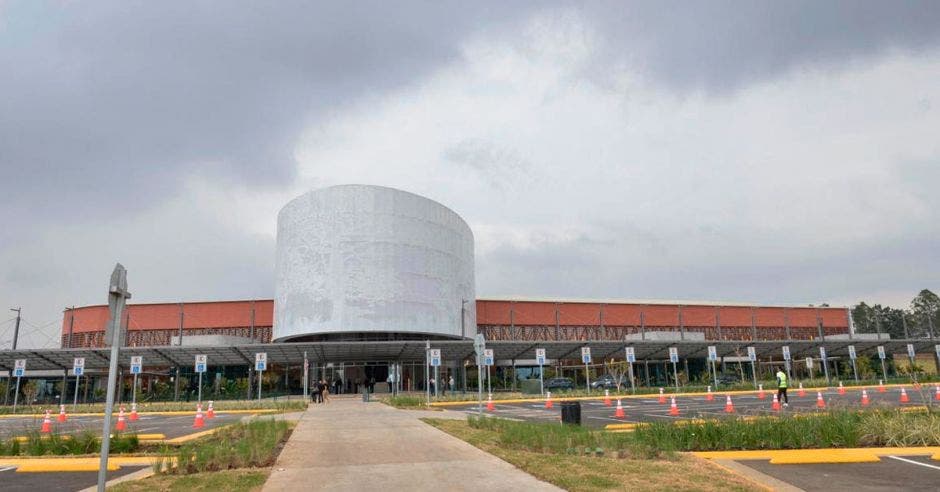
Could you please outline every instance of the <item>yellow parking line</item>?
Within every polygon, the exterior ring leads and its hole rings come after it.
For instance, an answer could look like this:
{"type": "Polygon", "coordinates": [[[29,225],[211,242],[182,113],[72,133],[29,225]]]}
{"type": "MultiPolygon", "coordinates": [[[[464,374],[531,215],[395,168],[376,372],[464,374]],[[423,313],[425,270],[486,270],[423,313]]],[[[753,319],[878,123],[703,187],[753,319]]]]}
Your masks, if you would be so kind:
{"type": "MultiPolygon", "coordinates": [[[[13,458],[5,457],[0,459],[0,466],[15,466],[17,472],[28,473],[53,472],[94,471],[99,470],[99,457],[63,458],[59,457],[53,458],[46,457],[26,458],[13,458]]],[[[108,458],[108,471],[114,471],[123,466],[151,466],[157,458],[171,463],[175,459],[170,457],[163,458],[151,456],[119,456],[108,458]]]]}
{"type": "Polygon", "coordinates": [[[812,464],[880,462],[880,456],[895,455],[928,455],[935,459],[940,453],[940,447],[934,446],[932,447],[861,448],[836,448],[792,450],[766,450],[693,452],[697,456],[708,459],[747,460],[770,460],[770,464],[812,464]]]}

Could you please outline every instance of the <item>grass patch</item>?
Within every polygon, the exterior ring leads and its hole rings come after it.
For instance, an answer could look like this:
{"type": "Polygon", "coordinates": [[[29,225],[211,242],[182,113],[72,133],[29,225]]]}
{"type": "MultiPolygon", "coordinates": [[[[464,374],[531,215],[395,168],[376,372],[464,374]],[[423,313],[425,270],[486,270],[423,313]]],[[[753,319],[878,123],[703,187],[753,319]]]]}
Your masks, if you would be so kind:
{"type": "Polygon", "coordinates": [[[426,398],[422,397],[407,395],[396,395],[381,399],[381,401],[393,407],[401,409],[429,409],[426,403],[426,398]]]}
{"type": "MultiPolygon", "coordinates": [[[[517,434],[526,431],[539,433],[543,430],[512,424],[523,424],[548,428],[568,427],[555,424],[533,424],[505,421],[509,424],[465,421],[437,419],[423,419],[428,423],[508,462],[538,478],[570,491],[587,492],[611,490],[742,491],[765,489],[706,461],[689,455],[671,455],[658,459],[644,459],[631,456],[617,458],[615,453],[602,449],[602,455],[598,456],[596,450],[590,455],[584,453],[584,447],[577,453],[569,453],[567,448],[562,452],[551,451],[566,447],[569,438],[574,442],[605,443],[609,445],[628,444],[619,436],[608,442],[605,437],[587,437],[582,434],[605,435],[601,432],[577,430],[549,434],[555,437],[533,441],[517,434]],[[502,436],[508,432],[512,437],[502,436]]],[[[492,421],[499,419],[482,419],[492,421]]]]}
{"type": "Polygon", "coordinates": [[[260,418],[226,427],[207,437],[181,446],[175,449],[164,448],[162,455],[176,458],[177,467],[166,466],[164,460],[157,459],[153,466],[155,471],[181,475],[251,467],[266,467],[273,464],[293,425],[286,421],[260,418]]]}
{"type": "Polygon", "coordinates": [[[211,473],[199,473],[187,475],[156,475],[140,480],[124,482],[108,489],[115,492],[172,492],[197,491],[216,492],[220,491],[231,492],[254,492],[261,489],[269,473],[268,469],[249,469],[247,470],[228,470],[211,473]]]}
{"type": "Polygon", "coordinates": [[[877,410],[858,412],[837,410],[824,413],[762,418],[750,420],[732,419],[709,420],[682,425],[666,422],[657,422],[637,427],[631,436],[638,444],[648,448],[666,451],[700,451],[828,448],[899,446],[940,446],[940,414],[933,412],[903,412],[896,410],[877,410]]]}
{"type": "MultiPolygon", "coordinates": [[[[24,442],[13,438],[0,442],[0,456],[54,456],[95,454],[100,452],[101,443],[96,434],[87,430],[71,434],[62,434],[55,432],[48,434],[43,434],[35,430],[31,430],[26,433],[24,442]]],[[[110,439],[110,452],[116,454],[137,452],[140,448],[140,443],[136,434],[128,433],[117,433],[110,439]]]]}

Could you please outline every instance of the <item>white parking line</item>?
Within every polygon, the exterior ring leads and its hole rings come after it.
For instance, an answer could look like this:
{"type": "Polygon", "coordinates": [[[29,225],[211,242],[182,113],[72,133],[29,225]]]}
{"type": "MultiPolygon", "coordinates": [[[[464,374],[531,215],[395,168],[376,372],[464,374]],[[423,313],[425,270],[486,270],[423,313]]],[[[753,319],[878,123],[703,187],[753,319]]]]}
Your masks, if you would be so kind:
{"type": "Polygon", "coordinates": [[[940,467],[933,465],[912,460],[892,455],[887,457],[904,462],[922,466],[937,470],[940,470],[940,467]]]}
{"type": "Polygon", "coordinates": [[[13,466],[10,466],[8,467],[0,468],[0,472],[8,471],[13,470],[17,467],[13,466]]]}

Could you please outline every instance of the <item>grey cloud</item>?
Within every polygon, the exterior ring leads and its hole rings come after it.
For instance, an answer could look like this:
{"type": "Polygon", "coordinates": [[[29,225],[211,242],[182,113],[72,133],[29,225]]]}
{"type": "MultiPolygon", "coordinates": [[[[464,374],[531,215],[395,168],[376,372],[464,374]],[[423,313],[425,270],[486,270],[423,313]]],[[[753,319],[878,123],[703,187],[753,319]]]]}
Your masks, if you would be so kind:
{"type": "Polygon", "coordinates": [[[632,67],[638,67],[657,81],[681,91],[700,90],[721,94],[736,90],[750,83],[769,80],[801,68],[845,66],[865,58],[895,51],[914,53],[936,49],[940,43],[940,4],[929,0],[888,2],[873,0],[846,0],[819,2],[814,0],[747,2],[725,0],[716,2],[693,2],[661,1],[586,3],[584,7],[590,20],[601,27],[604,52],[597,60],[601,67],[594,67],[601,76],[612,61],[625,61],[632,67]]]}

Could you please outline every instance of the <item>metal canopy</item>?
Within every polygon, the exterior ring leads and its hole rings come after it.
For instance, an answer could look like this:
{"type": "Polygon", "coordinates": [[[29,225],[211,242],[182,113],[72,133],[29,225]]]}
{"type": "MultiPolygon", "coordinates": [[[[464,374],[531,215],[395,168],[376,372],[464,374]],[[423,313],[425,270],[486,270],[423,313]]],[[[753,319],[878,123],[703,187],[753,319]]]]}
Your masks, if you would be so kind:
{"type": "MultiPolygon", "coordinates": [[[[535,348],[545,348],[547,359],[578,359],[581,347],[590,347],[595,360],[607,358],[623,359],[625,346],[633,346],[638,360],[667,360],[669,347],[677,347],[680,358],[705,358],[707,345],[715,345],[720,356],[747,356],[747,346],[754,346],[759,358],[781,359],[783,346],[789,346],[793,359],[819,356],[819,347],[826,347],[828,358],[847,357],[849,345],[854,345],[859,355],[876,354],[877,346],[883,345],[888,353],[906,354],[906,345],[911,342],[918,353],[933,353],[936,341],[927,339],[901,340],[840,339],[827,341],[818,340],[764,341],[591,341],[573,342],[487,341],[487,348],[492,348],[498,360],[535,359],[535,348]]],[[[423,361],[426,341],[421,341],[277,343],[231,346],[175,346],[122,348],[119,363],[123,367],[130,367],[130,356],[142,356],[145,367],[193,366],[196,355],[207,354],[209,366],[241,366],[253,364],[255,352],[267,352],[270,364],[302,364],[305,350],[311,362],[423,361]]],[[[91,349],[25,349],[0,351],[0,370],[12,370],[15,359],[27,359],[27,370],[71,370],[74,357],[84,357],[86,369],[103,369],[109,365],[109,348],[91,349]]],[[[431,341],[431,347],[441,349],[443,360],[470,361],[474,352],[472,340],[460,341],[431,341]]]]}

